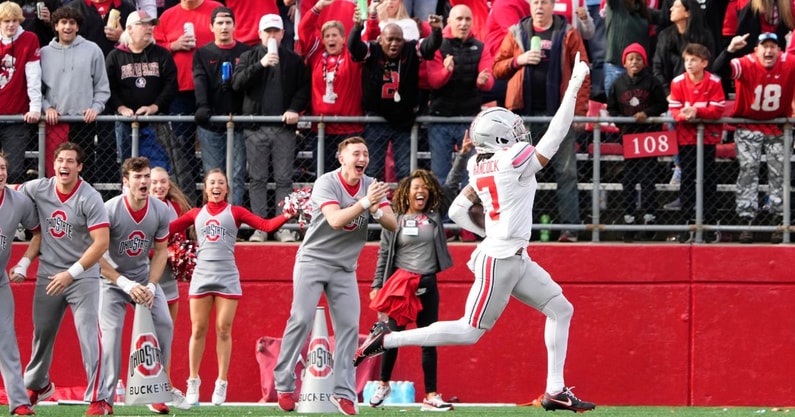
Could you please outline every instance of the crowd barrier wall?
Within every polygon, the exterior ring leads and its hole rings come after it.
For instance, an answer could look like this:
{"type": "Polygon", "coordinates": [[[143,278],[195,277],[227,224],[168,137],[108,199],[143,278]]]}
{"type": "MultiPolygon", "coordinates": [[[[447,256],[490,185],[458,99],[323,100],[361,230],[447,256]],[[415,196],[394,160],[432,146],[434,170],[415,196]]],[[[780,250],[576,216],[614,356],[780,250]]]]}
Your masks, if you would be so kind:
{"type": "MultiPolygon", "coordinates": [[[[530,244],[529,255],[553,275],[575,307],[565,377],[581,397],[600,405],[795,406],[795,349],[795,307],[795,285],[791,266],[795,248],[788,245],[691,245],[669,244],[579,244],[530,244]]],[[[439,347],[439,391],[462,402],[504,402],[529,403],[545,390],[546,356],[543,338],[544,317],[513,299],[499,321],[475,346],[439,347]]],[[[233,328],[234,341],[227,401],[260,401],[259,372],[255,357],[256,342],[262,336],[281,337],[292,300],[292,267],[298,244],[242,244],[237,244],[237,258],[244,290],[233,328]]],[[[57,340],[51,376],[61,396],[81,400],[85,379],[71,313],[67,313],[57,340]]],[[[474,244],[451,243],[455,267],[440,274],[440,319],[447,320],[460,318],[473,277],[466,264],[474,244]]],[[[190,324],[186,282],[180,284],[182,296],[174,340],[172,378],[178,388],[185,390],[190,324]]],[[[16,328],[24,367],[31,354],[33,281],[12,285],[16,304],[16,328]]],[[[362,308],[359,331],[366,334],[376,316],[366,306],[378,250],[377,243],[366,244],[357,271],[362,308]]],[[[424,392],[419,348],[402,348],[392,379],[414,381],[418,397],[424,392]]],[[[201,399],[208,402],[216,375],[214,331],[211,327],[201,368],[201,399]]],[[[22,255],[26,244],[13,244],[12,263],[22,255]]],[[[130,310],[123,344],[126,357],[132,318],[130,310]]],[[[35,274],[35,262],[28,274],[35,274]]]]}

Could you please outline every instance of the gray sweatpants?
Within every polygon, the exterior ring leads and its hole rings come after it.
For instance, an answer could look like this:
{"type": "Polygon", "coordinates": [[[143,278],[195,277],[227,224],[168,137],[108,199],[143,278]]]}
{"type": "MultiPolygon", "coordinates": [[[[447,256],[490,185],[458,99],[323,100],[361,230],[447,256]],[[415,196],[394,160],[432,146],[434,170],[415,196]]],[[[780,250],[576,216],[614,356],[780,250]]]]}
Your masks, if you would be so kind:
{"type": "Polygon", "coordinates": [[[50,383],[49,371],[52,363],[54,343],[67,307],[71,308],[80,345],[84,368],[87,379],[87,386],[83,400],[90,402],[109,399],[100,397],[100,390],[105,386],[104,373],[101,364],[98,314],[100,277],[87,277],[75,280],[60,296],[48,296],[45,288],[51,281],[46,277],[39,276],[36,283],[33,305],[33,321],[34,325],[32,354],[24,374],[25,386],[30,389],[42,389],[50,383]]]}
{"type": "Polygon", "coordinates": [[[12,292],[8,280],[4,284],[0,284],[0,370],[8,399],[9,408],[10,412],[20,405],[29,405],[29,400],[25,388],[22,376],[20,357],[14,321],[15,311],[15,304],[12,292]]]}
{"type": "Polygon", "coordinates": [[[334,357],[334,395],[357,402],[357,394],[355,386],[355,370],[353,360],[358,342],[358,329],[360,310],[360,301],[355,271],[348,272],[340,268],[321,264],[317,262],[296,262],[293,274],[293,300],[290,317],[287,322],[278,359],[274,371],[275,387],[278,392],[294,392],[296,384],[295,366],[298,362],[300,352],[312,328],[315,311],[321,294],[325,292],[329,307],[335,339],[334,357]]]}

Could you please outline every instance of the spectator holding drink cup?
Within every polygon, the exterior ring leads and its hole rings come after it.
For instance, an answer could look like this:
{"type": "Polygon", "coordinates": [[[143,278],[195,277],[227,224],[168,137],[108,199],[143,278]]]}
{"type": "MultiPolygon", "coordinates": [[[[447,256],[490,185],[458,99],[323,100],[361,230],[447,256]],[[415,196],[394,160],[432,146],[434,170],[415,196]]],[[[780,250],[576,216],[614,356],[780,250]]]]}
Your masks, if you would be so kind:
{"type": "Polygon", "coordinates": [[[98,45],[102,51],[105,57],[114,49],[125,29],[124,25],[129,15],[136,10],[135,4],[129,0],[114,1],[110,0],[92,0],[91,2],[79,1],[73,1],[69,3],[69,7],[77,8],[81,13],[84,19],[80,32],[82,36],[98,45]]]}
{"type": "MultiPolygon", "coordinates": [[[[179,92],[171,104],[168,113],[174,115],[194,115],[196,110],[195,86],[193,75],[193,59],[196,48],[214,42],[215,37],[211,29],[211,18],[213,10],[223,5],[213,0],[181,0],[179,4],[164,11],[160,17],[160,24],[154,29],[154,37],[158,45],[163,46],[172,53],[178,72],[177,82],[179,92]]],[[[173,173],[178,185],[190,200],[195,203],[199,197],[194,184],[200,181],[199,164],[195,154],[195,142],[196,128],[194,123],[177,122],[171,123],[173,134],[159,135],[171,143],[164,147],[169,150],[173,173]]]]}

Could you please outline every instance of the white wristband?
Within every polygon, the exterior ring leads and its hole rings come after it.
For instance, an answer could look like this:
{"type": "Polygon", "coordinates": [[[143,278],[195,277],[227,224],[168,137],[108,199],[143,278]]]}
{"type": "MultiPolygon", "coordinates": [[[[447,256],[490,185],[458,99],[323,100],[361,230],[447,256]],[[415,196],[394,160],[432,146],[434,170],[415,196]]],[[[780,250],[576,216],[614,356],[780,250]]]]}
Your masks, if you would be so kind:
{"type": "Polygon", "coordinates": [[[68,268],[67,272],[69,272],[73,279],[74,278],[75,278],[84,272],[85,269],[79,261],[78,261],[68,268]]]}
{"type": "Polygon", "coordinates": [[[122,289],[125,293],[129,295],[134,288],[140,284],[130,280],[123,275],[119,275],[119,276],[116,280],[116,285],[122,289]]]}
{"type": "Polygon", "coordinates": [[[26,257],[22,257],[19,261],[17,265],[13,270],[12,272],[23,276],[26,276],[27,270],[31,263],[30,259],[26,257]]]}
{"type": "Polygon", "coordinates": [[[366,197],[359,200],[359,204],[363,207],[364,210],[368,210],[372,204],[368,197],[366,197]]]}
{"type": "Polygon", "coordinates": [[[155,295],[156,287],[155,283],[149,282],[146,286],[147,289],[151,292],[153,296],[155,295]]]}
{"type": "Polygon", "coordinates": [[[372,217],[374,220],[378,220],[381,219],[384,213],[383,212],[381,208],[377,209],[375,213],[372,213],[372,217]]]}

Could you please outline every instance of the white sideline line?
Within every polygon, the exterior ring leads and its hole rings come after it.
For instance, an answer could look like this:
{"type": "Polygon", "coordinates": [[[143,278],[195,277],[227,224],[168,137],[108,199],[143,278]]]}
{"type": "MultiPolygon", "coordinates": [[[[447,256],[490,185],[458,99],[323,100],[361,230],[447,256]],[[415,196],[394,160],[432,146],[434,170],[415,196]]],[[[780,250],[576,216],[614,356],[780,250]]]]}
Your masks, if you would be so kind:
{"type": "MultiPolygon", "coordinates": [[[[240,402],[232,403],[228,402],[221,405],[223,407],[276,407],[279,405],[274,402],[240,402]]],[[[516,407],[516,403],[454,403],[454,407],[516,407]]],[[[76,400],[59,400],[58,402],[44,401],[37,404],[37,406],[77,405],[87,406],[88,402],[76,400]]],[[[389,408],[406,407],[420,407],[422,403],[396,403],[394,404],[388,404],[381,407],[389,408]]],[[[201,407],[218,407],[210,403],[203,402],[198,405],[201,407]]],[[[358,405],[369,407],[368,403],[363,402],[358,405]]],[[[127,407],[124,405],[114,404],[114,407],[127,407]]]]}

